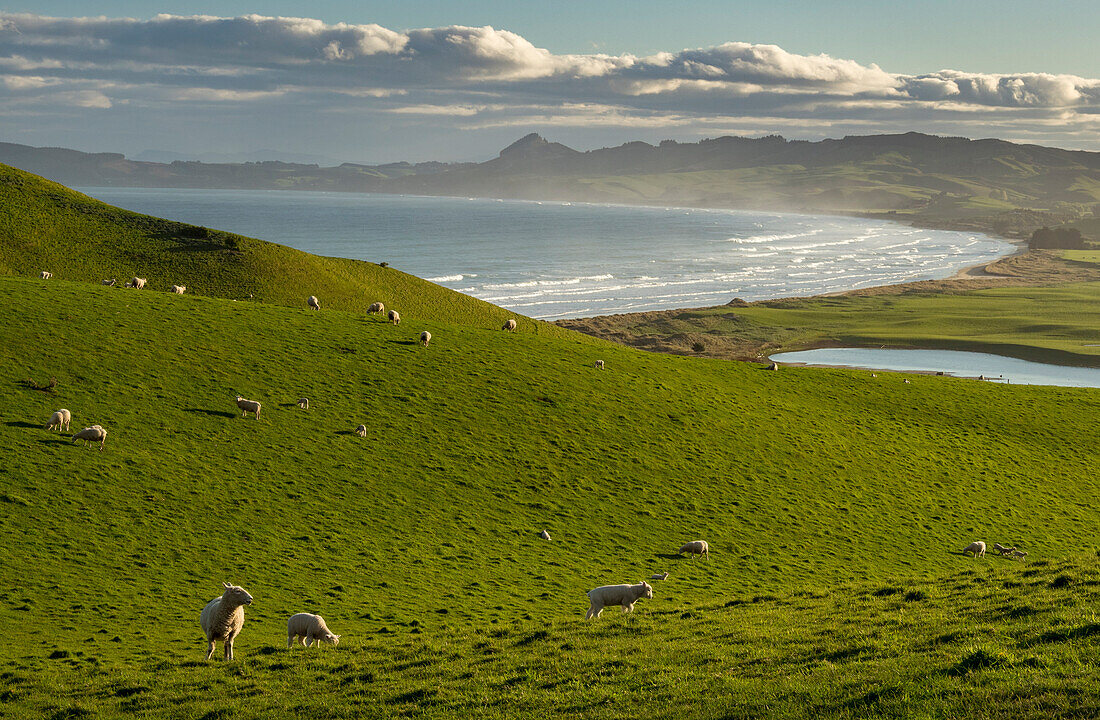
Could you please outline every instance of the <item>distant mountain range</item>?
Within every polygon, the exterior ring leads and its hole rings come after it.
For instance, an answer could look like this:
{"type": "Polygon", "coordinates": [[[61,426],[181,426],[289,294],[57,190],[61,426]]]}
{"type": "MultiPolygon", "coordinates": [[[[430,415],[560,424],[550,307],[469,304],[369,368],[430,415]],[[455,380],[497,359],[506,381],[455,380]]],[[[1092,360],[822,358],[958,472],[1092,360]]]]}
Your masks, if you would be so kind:
{"type": "Polygon", "coordinates": [[[398,193],[741,208],[899,216],[920,224],[991,229],[1013,236],[1045,224],[1054,224],[1090,216],[1100,203],[1100,153],[1017,144],[995,139],[980,140],[909,133],[896,135],[855,136],[811,142],[772,136],[758,138],[724,137],[692,143],[665,141],[656,146],[641,142],[582,152],[531,133],[501,151],[498,157],[482,163],[394,163],[374,166],[347,162],[333,167],[278,161],[211,163],[178,160],[166,163],[130,160],[121,155],[0,143],[0,161],[71,186],[105,186],[274,189],[398,193]]]}

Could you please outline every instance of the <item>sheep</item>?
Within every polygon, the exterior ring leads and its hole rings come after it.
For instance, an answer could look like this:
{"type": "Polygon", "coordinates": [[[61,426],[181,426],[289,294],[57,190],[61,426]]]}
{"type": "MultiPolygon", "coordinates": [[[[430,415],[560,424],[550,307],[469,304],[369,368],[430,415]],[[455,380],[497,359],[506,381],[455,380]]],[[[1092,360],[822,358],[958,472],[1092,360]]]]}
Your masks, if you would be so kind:
{"type": "Polygon", "coordinates": [[[320,311],[320,304],[318,299],[315,295],[310,295],[307,299],[307,306],[312,309],[320,311]]]}
{"type": "Polygon", "coordinates": [[[1017,560],[1021,560],[1029,555],[1026,551],[1014,549],[1010,556],[1017,560]]]}
{"type": "Polygon", "coordinates": [[[631,612],[636,601],[641,598],[652,599],[652,587],[644,581],[636,585],[623,584],[597,587],[586,593],[591,603],[586,615],[586,620],[594,617],[598,618],[605,606],[618,604],[622,606],[624,612],[631,612]]]}
{"type": "Polygon", "coordinates": [[[431,340],[432,336],[430,332],[425,330],[420,335],[420,342],[424,347],[428,346],[431,340]]]}
{"type": "Polygon", "coordinates": [[[697,540],[686,543],[678,550],[678,554],[688,553],[694,561],[695,555],[702,555],[709,560],[709,546],[707,542],[702,540],[697,540]]]}
{"type": "Polygon", "coordinates": [[[774,362],[771,362],[768,369],[773,371],[777,371],[779,369],[779,365],[777,362],[773,361],[774,362]]]}
{"type": "Polygon", "coordinates": [[[87,427],[73,435],[73,443],[79,440],[83,440],[85,448],[89,440],[93,442],[100,441],[100,451],[104,447],[107,434],[104,428],[98,425],[94,425],[90,427],[87,427]]]}
{"type": "Polygon", "coordinates": [[[69,429],[69,424],[71,421],[71,412],[66,409],[60,409],[52,414],[46,429],[51,430],[56,426],[60,432],[63,428],[67,432],[69,429]]]}
{"type": "Polygon", "coordinates": [[[986,544],[982,541],[974,541],[962,551],[962,554],[971,553],[972,558],[980,557],[984,557],[986,550],[986,544]]]}
{"type": "Polygon", "coordinates": [[[401,320],[400,314],[394,310],[390,310],[388,313],[388,318],[391,323],[396,326],[400,324],[401,320]]]}
{"type": "Polygon", "coordinates": [[[299,408],[304,409],[309,409],[309,399],[304,397],[298,399],[296,404],[299,408]]]}
{"type": "Polygon", "coordinates": [[[909,379],[906,379],[902,382],[904,382],[904,384],[911,384],[909,379]]]}
{"type": "Polygon", "coordinates": [[[550,535],[546,529],[543,529],[539,534],[540,539],[547,540],[547,541],[551,539],[550,535]]]}
{"type": "Polygon", "coordinates": [[[327,642],[334,646],[338,645],[341,636],[331,633],[322,617],[318,615],[307,613],[298,613],[291,616],[288,620],[287,628],[288,640],[287,648],[290,649],[299,637],[301,644],[307,647],[311,645],[317,646],[322,642],[327,642]]]}
{"type": "Polygon", "coordinates": [[[1002,556],[1012,555],[1011,554],[1016,551],[1016,546],[1010,547],[1003,546],[998,543],[994,543],[994,550],[998,552],[1002,556]]]}
{"type": "Polygon", "coordinates": [[[101,284],[105,286],[115,286],[117,282],[117,278],[113,278],[109,279],[105,279],[101,281],[101,284]]]}
{"type": "Polygon", "coordinates": [[[503,331],[515,332],[517,327],[517,323],[515,319],[509,318],[511,319],[506,320],[502,327],[503,331]]]}
{"type": "Polygon", "coordinates": [[[210,660],[218,640],[222,641],[224,646],[224,658],[228,661],[233,659],[233,643],[243,626],[245,618],[243,605],[252,605],[253,597],[239,586],[223,583],[224,590],[223,594],[207,603],[200,614],[200,624],[209,644],[205,660],[210,660]]]}
{"type": "Polygon", "coordinates": [[[369,306],[367,310],[368,314],[385,314],[385,307],[384,303],[380,302],[374,302],[369,306]]]}
{"type": "Polygon", "coordinates": [[[597,369],[604,369],[605,365],[605,364],[604,360],[596,360],[594,366],[597,369]]]}
{"type": "Polygon", "coordinates": [[[135,276],[130,282],[124,286],[128,288],[143,289],[147,281],[147,280],[143,278],[139,278],[135,276]]]}
{"type": "Polygon", "coordinates": [[[365,438],[367,434],[367,427],[363,424],[359,424],[354,432],[360,437],[365,438]]]}
{"type": "Polygon", "coordinates": [[[665,572],[661,573],[656,573],[652,575],[650,579],[659,580],[666,580],[669,574],[666,570],[665,572]]]}
{"type": "Polygon", "coordinates": [[[180,294],[180,295],[184,294],[186,290],[186,286],[172,285],[170,291],[175,294],[180,294]]]}
{"type": "Polygon", "coordinates": [[[261,403],[256,401],[248,400],[239,395],[235,397],[237,405],[242,411],[242,418],[250,412],[254,413],[256,419],[258,419],[261,408],[261,403]]]}
{"type": "Polygon", "coordinates": [[[871,378],[877,378],[877,374],[875,373],[871,373],[871,378]]]}
{"type": "Polygon", "coordinates": [[[42,271],[40,274],[40,278],[43,279],[51,279],[52,277],[52,273],[47,271],[42,271]]]}

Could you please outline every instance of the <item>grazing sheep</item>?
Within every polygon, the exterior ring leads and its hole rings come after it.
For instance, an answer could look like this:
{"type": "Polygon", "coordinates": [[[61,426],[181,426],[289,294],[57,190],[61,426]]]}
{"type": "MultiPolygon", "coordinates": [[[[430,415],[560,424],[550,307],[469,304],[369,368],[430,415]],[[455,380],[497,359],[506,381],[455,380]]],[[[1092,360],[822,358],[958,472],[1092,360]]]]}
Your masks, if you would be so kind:
{"type": "Polygon", "coordinates": [[[307,306],[311,309],[320,310],[320,304],[318,298],[312,295],[307,298],[307,306]]]}
{"type": "Polygon", "coordinates": [[[368,314],[381,314],[385,313],[385,308],[384,303],[380,302],[374,302],[369,306],[367,310],[368,314]]]}
{"type": "Polygon", "coordinates": [[[51,430],[56,426],[60,432],[63,428],[67,432],[69,429],[69,424],[71,420],[71,414],[69,410],[65,409],[60,409],[52,414],[46,429],[51,430]]]}
{"type": "Polygon", "coordinates": [[[590,607],[586,615],[586,620],[595,617],[599,617],[604,607],[617,604],[621,605],[624,612],[630,612],[638,599],[643,598],[652,599],[652,587],[644,581],[636,585],[623,584],[598,587],[587,592],[590,602],[590,607]]]}
{"type": "Polygon", "coordinates": [[[85,428],[73,435],[73,442],[80,440],[84,441],[85,448],[89,441],[96,442],[100,442],[100,451],[104,447],[107,434],[104,428],[98,425],[85,428]]]}
{"type": "Polygon", "coordinates": [[[186,286],[172,285],[170,291],[175,294],[180,294],[180,295],[184,294],[186,290],[186,286]]]}
{"type": "Polygon", "coordinates": [[[40,278],[43,279],[51,279],[53,274],[47,271],[42,271],[40,274],[40,278]]]}
{"type": "Polygon", "coordinates": [[[258,420],[261,404],[260,402],[248,400],[238,395],[236,398],[236,402],[238,406],[242,411],[242,418],[250,412],[254,413],[256,419],[258,420]]]}
{"type": "Polygon", "coordinates": [[[391,323],[396,326],[400,324],[401,320],[400,314],[394,310],[390,310],[388,313],[388,318],[391,323]]]}
{"type": "Polygon", "coordinates": [[[147,280],[143,278],[139,278],[135,276],[130,282],[125,285],[125,287],[129,288],[144,289],[147,280]]]}
{"type": "Polygon", "coordinates": [[[225,590],[221,596],[208,602],[200,614],[200,623],[209,645],[205,660],[210,660],[218,640],[222,641],[224,646],[224,657],[227,661],[233,659],[233,643],[243,626],[245,618],[243,606],[252,604],[254,598],[241,587],[223,583],[225,590]]]}
{"type": "Polygon", "coordinates": [[[544,540],[549,540],[552,538],[551,537],[547,530],[543,529],[539,534],[539,537],[544,540]]]}
{"type": "Polygon", "coordinates": [[[111,279],[105,279],[101,281],[101,284],[107,286],[115,286],[117,282],[116,277],[111,279]]]}
{"type": "Polygon", "coordinates": [[[769,366],[768,370],[776,371],[780,368],[777,362],[773,361],[769,366]]]}
{"type": "Polygon", "coordinates": [[[502,330],[511,332],[515,332],[517,326],[516,319],[511,319],[506,320],[502,327],[502,330]]]}
{"type": "Polygon", "coordinates": [[[304,397],[298,399],[296,404],[299,408],[304,409],[309,409],[309,399],[304,397]]]}
{"type": "Polygon", "coordinates": [[[982,541],[974,541],[962,551],[962,554],[970,553],[973,558],[980,557],[984,557],[986,550],[986,544],[982,541]]]}
{"type": "Polygon", "coordinates": [[[694,561],[695,555],[702,555],[709,560],[709,546],[707,542],[702,540],[687,542],[679,549],[678,554],[688,553],[694,561]]]}
{"type": "Polygon", "coordinates": [[[423,331],[420,335],[420,342],[424,347],[428,346],[431,340],[432,336],[429,331],[423,331]]]}
{"type": "Polygon", "coordinates": [[[666,572],[653,574],[650,579],[659,580],[666,580],[669,574],[666,570],[666,572]]]}
{"type": "Polygon", "coordinates": [[[332,634],[322,617],[318,615],[307,613],[297,613],[289,618],[287,626],[288,642],[288,649],[292,647],[296,639],[300,638],[301,644],[307,647],[317,645],[321,642],[326,642],[335,646],[339,644],[340,635],[332,634]]]}
{"type": "Polygon", "coordinates": [[[596,360],[594,365],[596,369],[604,369],[605,365],[605,364],[604,360],[596,360]]]}
{"type": "Polygon", "coordinates": [[[367,429],[365,425],[361,424],[356,427],[355,433],[360,437],[365,438],[367,434],[367,429]]]}
{"type": "Polygon", "coordinates": [[[1021,560],[1029,554],[1025,551],[1014,549],[1013,548],[1012,557],[1017,560],[1021,560]]]}

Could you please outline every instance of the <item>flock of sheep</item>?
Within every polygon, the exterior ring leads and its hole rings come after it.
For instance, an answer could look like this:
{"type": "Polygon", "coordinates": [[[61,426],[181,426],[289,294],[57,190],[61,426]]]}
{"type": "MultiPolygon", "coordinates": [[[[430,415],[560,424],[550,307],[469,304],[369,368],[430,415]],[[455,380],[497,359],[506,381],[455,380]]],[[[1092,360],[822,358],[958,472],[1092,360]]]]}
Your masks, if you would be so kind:
{"type": "MultiPolygon", "coordinates": [[[[1004,546],[998,543],[994,543],[994,550],[999,553],[1001,557],[1010,557],[1016,560],[1021,560],[1027,557],[1028,553],[1018,549],[1014,546],[1010,547],[1004,546]]],[[[984,557],[986,552],[986,543],[983,541],[974,541],[962,551],[962,554],[970,554],[972,558],[984,557]]]]}
{"type": "MultiPolygon", "coordinates": [[[[85,448],[89,442],[100,442],[100,450],[104,448],[107,431],[98,424],[83,429],[74,434],[72,438],[73,443],[83,439],[85,448]]],[[[62,408],[52,414],[46,426],[47,431],[52,431],[55,427],[60,431],[69,431],[71,419],[71,413],[68,409],[62,408]]]]}

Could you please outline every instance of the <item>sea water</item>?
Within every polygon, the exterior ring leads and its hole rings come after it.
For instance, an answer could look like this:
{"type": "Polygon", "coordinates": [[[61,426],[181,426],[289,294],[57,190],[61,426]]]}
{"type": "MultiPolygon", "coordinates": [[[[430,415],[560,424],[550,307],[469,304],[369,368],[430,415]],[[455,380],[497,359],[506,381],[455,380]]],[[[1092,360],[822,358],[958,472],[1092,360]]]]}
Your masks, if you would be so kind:
{"type": "Polygon", "coordinates": [[[895,223],[857,218],[750,211],[316,192],[126,188],[80,188],[84,192],[108,203],[135,211],[268,240],[316,254],[388,263],[393,267],[530,316],[549,319],[724,304],[735,297],[750,300],[811,295],[886,284],[947,277],[963,267],[992,261],[1014,249],[1009,243],[975,233],[918,229],[895,223]]]}

